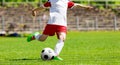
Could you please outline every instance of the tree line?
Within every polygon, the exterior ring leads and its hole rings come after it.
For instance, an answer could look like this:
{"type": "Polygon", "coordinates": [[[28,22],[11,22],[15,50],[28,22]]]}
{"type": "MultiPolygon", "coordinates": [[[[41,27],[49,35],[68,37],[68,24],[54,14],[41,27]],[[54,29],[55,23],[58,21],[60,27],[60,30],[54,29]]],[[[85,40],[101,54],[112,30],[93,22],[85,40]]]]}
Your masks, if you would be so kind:
{"type": "MultiPolygon", "coordinates": [[[[105,8],[107,5],[107,7],[111,7],[120,6],[120,1],[118,0],[88,0],[90,1],[86,0],[72,0],[72,1],[82,4],[90,5],[95,6],[101,8],[101,7],[105,8]]],[[[25,2],[28,3],[26,2],[30,3],[28,2],[37,3],[43,3],[47,1],[48,0],[0,0],[0,4],[1,6],[5,3],[7,2],[8,4],[12,2],[21,3],[21,2],[25,2]]],[[[33,5],[34,5],[34,4],[33,3],[33,5]]]]}

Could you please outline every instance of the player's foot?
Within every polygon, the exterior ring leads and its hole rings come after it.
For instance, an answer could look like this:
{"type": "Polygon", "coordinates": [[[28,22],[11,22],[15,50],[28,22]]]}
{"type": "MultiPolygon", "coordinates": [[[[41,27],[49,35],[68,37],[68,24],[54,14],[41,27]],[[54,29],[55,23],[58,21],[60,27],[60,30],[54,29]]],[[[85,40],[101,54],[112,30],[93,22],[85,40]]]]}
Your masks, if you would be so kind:
{"type": "Polygon", "coordinates": [[[64,60],[58,56],[56,56],[52,59],[55,60],[64,60]]]}
{"type": "Polygon", "coordinates": [[[27,37],[27,42],[29,42],[36,39],[35,38],[34,36],[39,34],[39,32],[36,32],[32,34],[27,37]]]}

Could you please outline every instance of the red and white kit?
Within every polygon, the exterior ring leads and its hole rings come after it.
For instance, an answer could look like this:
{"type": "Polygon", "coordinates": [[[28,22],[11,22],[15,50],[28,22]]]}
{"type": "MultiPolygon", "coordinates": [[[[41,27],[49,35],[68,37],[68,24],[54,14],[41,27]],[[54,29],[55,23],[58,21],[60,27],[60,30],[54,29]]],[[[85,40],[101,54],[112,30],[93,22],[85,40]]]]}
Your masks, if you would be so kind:
{"type": "Polygon", "coordinates": [[[56,32],[58,35],[58,32],[65,32],[65,34],[67,30],[66,26],[67,28],[67,8],[72,8],[70,7],[74,6],[74,3],[68,0],[50,0],[44,4],[44,7],[50,7],[50,17],[46,26],[44,30],[43,34],[53,36],[56,32]]]}

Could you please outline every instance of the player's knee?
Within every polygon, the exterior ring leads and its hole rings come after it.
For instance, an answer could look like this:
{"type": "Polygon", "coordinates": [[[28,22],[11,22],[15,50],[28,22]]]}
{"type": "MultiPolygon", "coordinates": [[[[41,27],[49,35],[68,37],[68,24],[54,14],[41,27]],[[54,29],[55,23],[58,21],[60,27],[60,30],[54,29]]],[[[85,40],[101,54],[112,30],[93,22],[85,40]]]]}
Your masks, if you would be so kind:
{"type": "Polygon", "coordinates": [[[64,33],[60,33],[59,39],[65,41],[66,37],[66,34],[64,33]]]}
{"type": "Polygon", "coordinates": [[[66,40],[66,39],[63,35],[60,39],[64,41],[66,40]]]}

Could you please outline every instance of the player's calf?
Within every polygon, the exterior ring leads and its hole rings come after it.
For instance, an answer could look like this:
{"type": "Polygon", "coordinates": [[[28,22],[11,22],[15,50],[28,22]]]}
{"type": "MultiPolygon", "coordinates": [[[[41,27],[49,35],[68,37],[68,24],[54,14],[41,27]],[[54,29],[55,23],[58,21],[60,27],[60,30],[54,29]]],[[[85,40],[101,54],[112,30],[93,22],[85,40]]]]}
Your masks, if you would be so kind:
{"type": "Polygon", "coordinates": [[[27,42],[29,42],[36,39],[35,36],[39,35],[39,32],[36,32],[32,34],[27,37],[27,42]]]}

